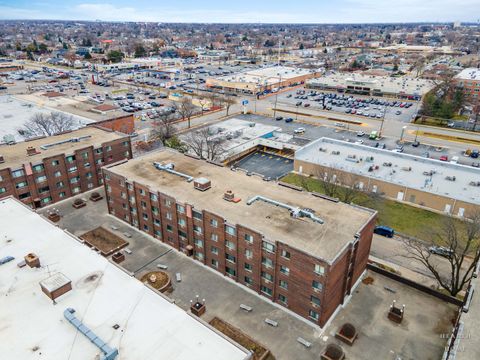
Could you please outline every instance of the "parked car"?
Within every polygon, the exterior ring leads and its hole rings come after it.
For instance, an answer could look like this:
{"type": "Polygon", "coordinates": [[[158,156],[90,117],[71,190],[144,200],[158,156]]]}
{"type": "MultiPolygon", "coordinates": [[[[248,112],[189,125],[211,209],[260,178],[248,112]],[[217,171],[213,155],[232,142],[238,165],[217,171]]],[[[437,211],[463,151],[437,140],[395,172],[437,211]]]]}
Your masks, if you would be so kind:
{"type": "Polygon", "coordinates": [[[286,122],[288,123],[293,122],[293,118],[286,118],[285,121],[286,122]]]}
{"type": "Polygon", "coordinates": [[[450,257],[453,256],[454,252],[453,250],[445,247],[439,246],[431,246],[427,249],[430,253],[446,257],[450,257]]]}
{"type": "Polygon", "coordinates": [[[303,134],[305,132],[305,128],[301,127],[300,128],[294,129],[294,133],[297,134],[303,134]]]}
{"type": "Polygon", "coordinates": [[[359,137],[363,137],[365,134],[365,132],[363,131],[357,131],[356,135],[359,137]]]}
{"type": "Polygon", "coordinates": [[[278,116],[274,119],[277,121],[279,121],[283,120],[283,117],[282,116],[278,116]]]}
{"type": "Polygon", "coordinates": [[[441,156],[440,156],[439,160],[442,161],[448,161],[448,156],[447,155],[443,155],[441,156]]]}
{"type": "Polygon", "coordinates": [[[390,238],[392,238],[394,235],[394,230],[391,228],[387,226],[379,225],[381,226],[376,226],[374,229],[374,233],[376,234],[390,238]]]}

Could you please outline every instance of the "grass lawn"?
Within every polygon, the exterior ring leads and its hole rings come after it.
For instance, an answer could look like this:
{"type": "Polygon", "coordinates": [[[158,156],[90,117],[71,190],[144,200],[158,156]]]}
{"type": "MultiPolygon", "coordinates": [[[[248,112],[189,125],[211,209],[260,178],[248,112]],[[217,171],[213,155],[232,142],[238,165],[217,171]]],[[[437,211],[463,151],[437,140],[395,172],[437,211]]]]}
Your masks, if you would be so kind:
{"type": "MultiPolygon", "coordinates": [[[[444,215],[391,200],[381,198],[377,196],[373,197],[363,192],[359,192],[353,202],[358,205],[370,208],[378,211],[377,223],[391,227],[396,231],[407,235],[422,239],[427,239],[429,234],[446,218],[444,215]]],[[[291,173],[281,179],[281,181],[306,188],[310,191],[325,194],[321,181],[313,178],[303,178],[299,175],[291,173]]]]}

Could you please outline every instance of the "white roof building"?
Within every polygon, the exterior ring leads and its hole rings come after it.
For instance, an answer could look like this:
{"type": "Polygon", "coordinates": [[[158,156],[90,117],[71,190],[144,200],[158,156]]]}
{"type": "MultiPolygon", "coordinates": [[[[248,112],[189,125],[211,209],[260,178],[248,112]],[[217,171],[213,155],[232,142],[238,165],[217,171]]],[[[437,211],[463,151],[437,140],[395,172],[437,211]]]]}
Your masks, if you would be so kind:
{"type": "Polygon", "coordinates": [[[105,351],[100,350],[103,341],[106,349],[118,349],[116,360],[156,360],[160,359],[177,360],[245,360],[250,358],[249,352],[187,313],[83,244],[76,238],[54,225],[14,199],[7,198],[0,201],[1,230],[0,235],[0,259],[11,255],[15,260],[0,265],[0,353],[2,358],[20,360],[33,358],[83,360],[105,358],[105,351]],[[70,308],[76,311],[72,314],[99,338],[92,342],[68,320],[64,312],[70,308]],[[27,254],[34,254],[40,259],[40,267],[18,266],[27,254]],[[70,284],[72,289],[55,299],[56,305],[45,293],[70,284]]]}

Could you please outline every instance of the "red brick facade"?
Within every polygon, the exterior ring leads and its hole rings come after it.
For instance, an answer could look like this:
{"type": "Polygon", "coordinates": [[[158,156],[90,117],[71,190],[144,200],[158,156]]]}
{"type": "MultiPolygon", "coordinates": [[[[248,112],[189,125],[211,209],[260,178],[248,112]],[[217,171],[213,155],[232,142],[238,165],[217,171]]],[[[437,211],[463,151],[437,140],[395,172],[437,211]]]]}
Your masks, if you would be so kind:
{"type": "Polygon", "coordinates": [[[368,222],[337,256],[331,264],[278,241],[268,241],[259,233],[245,225],[228,223],[221,215],[201,209],[195,209],[189,204],[177,203],[175,199],[160,192],[154,192],[144,185],[130,182],[121,176],[103,168],[108,207],[111,214],[190,256],[228,277],[320,326],[324,325],[337,308],[342,304],[365,269],[370,249],[376,214],[374,212],[368,222]]]}
{"type": "Polygon", "coordinates": [[[91,145],[75,150],[71,153],[61,153],[44,158],[39,161],[31,162],[26,158],[22,166],[14,169],[7,167],[3,168],[0,162],[0,198],[13,196],[30,206],[34,208],[42,207],[103,185],[103,178],[101,172],[101,167],[124,159],[130,159],[132,155],[130,137],[120,137],[115,140],[106,142],[97,147],[91,145]]]}
{"type": "Polygon", "coordinates": [[[132,134],[134,131],[134,116],[131,114],[122,116],[110,119],[98,121],[90,125],[105,128],[114,131],[126,134],[132,134]]]}

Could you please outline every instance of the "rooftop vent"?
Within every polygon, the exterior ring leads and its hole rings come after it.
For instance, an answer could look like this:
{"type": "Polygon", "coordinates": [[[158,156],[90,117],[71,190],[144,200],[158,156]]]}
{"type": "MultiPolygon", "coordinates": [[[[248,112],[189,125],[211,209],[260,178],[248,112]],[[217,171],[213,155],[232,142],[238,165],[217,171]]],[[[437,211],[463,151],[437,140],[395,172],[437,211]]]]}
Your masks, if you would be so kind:
{"type": "Polygon", "coordinates": [[[236,197],[235,196],[232,190],[227,190],[224,194],[223,199],[227,201],[237,203],[241,201],[241,199],[236,197]]]}
{"type": "Polygon", "coordinates": [[[27,152],[27,156],[31,156],[41,153],[37,151],[35,147],[29,146],[29,148],[28,146],[26,150],[27,152]]]}
{"type": "Polygon", "coordinates": [[[290,215],[295,218],[303,217],[307,217],[320,224],[325,222],[310,211],[306,209],[302,209],[283,203],[258,195],[257,195],[247,201],[247,205],[251,205],[256,201],[263,201],[271,204],[277,206],[290,210],[290,215]]]}
{"type": "Polygon", "coordinates": [[[61,273],[57,273],[40,282],[41,289],[55,304],[55,299],[66,293],[72,289],[71,280],[61,273]]]}
{"type": "Polygon", "coordinates": [[[209,179],[205,178],[201,177],[203,178],[198,178],[194,180],[194,188],[201,191],[205,191],[211,188],[211,182],[209,179]]]}
{"type": "Polygon", "coordinates": [[[183,173],[174,170],[175,165],[172,163],[162,164],[158,162],[154,162],[153,165],[154,165],[156,169],[170,173],[187,179],[187,182],[191,182],[195,179],[193,177],[183,173]]]}
{"type": "Polygon", "coordinates": [[[88,135],[80,137],[75,137],[61,141],[60,141],[53,143],[42,145],[40,146],[42,150],[46,150],[54,146],[63,144],[71,142],[71,143],[78,142],[85,139],[91,138],[91,135],[88,135]]]}
{"type": "Polygon", "coordinates": [[[25,262],[29,267],[34,268],[39,268],[40,266],[40,260],[38,256],[33,253],[28,253],[24,258],[25,262]]]}
{"type": "Polygon", "coordinates": [[[100,357],[100,360],[114,360],[118,354],[118,349],[114,348],[110,348],[106,342],[105,342],[86,326],[78,319],[74,316],[75,310],[72,308],[67,308],[64,312],[64,317],[80,332],[103,352],[103,356],[100,357]]]}

